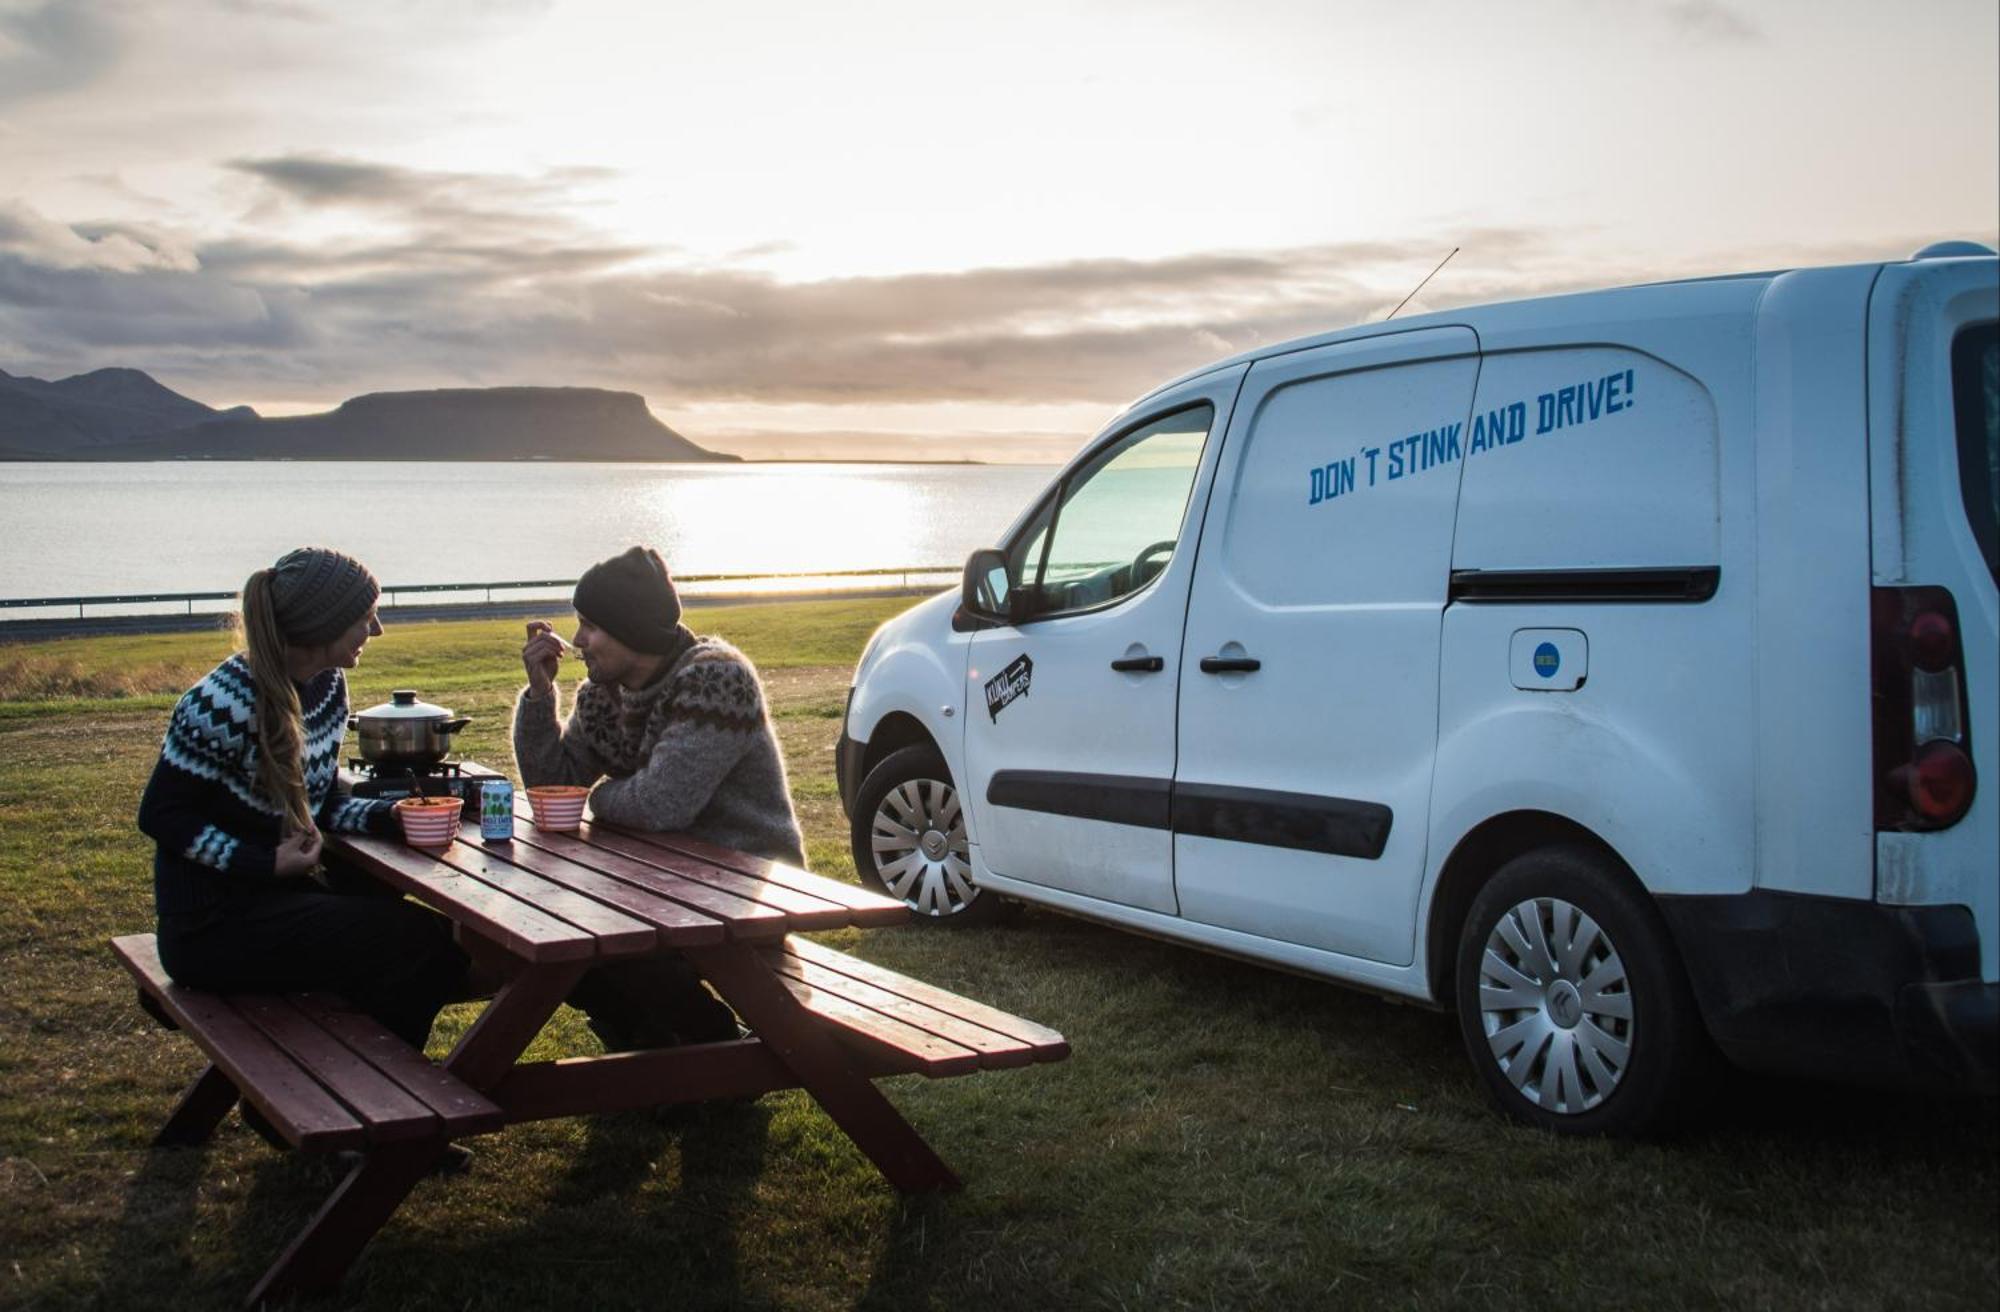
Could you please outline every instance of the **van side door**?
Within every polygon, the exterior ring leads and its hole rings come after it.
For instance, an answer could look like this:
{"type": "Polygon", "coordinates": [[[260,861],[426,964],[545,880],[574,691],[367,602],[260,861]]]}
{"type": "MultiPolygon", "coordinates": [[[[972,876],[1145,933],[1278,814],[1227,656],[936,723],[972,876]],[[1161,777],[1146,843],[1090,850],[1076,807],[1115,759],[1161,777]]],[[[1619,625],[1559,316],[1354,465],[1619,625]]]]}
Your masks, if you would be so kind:
{"type": "Polygon", "coordinates": [[[1479,362],[1477,335],[1467,327],[1410,330],[1275,357],[1252,367],[1238,401],[1199,549],[1181,663],[1180,749],[1173,801],[1175,884],[1182,916],[1191,921],[1395,965],[1412,961],[1416,907],[1423,873],[1439,692],[1439,638],[1449,579],[1453,524],[1479,362]]]}
{"type": "Polygon", "coordinates": [[[996,875],[1128,906],[1170,913],[1174,910],[1168,804],[1175,757],[1175,700],[1194,541],[1222,434],[1246,366],[1236,365],[1189,380],[1123,418],[1074,462],[1005,545],[1006,578],[993,584],[996,600],[1025,593],[1033,602],[1017,621],[972,633],[964,706],[965,794],[977,865],[996,875]]]}

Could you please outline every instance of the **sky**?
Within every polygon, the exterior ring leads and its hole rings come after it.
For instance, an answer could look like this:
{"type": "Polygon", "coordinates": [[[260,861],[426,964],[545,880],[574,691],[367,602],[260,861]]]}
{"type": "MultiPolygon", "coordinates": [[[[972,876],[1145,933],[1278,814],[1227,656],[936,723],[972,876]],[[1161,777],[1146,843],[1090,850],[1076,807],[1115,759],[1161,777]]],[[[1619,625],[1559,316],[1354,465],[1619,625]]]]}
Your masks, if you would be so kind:
{"type": "Polygon", "coordinates": [[[209,404],[300,414],[370,391],[522,384],[612,387],[641,393],[661,420],[703,445],[756,457],[1061,459],[1149,387],[1208,361],[1268,342],[1384,317],[1455,246],[1461,251],[1403,312],[1708,272],[1904,256],[1940,238],[2000,242],[2000,23],[1993,0],[1204,0],[805,3],[547,0],[0,0],[0,370],[47,378],[124,364],[209,404]]]}

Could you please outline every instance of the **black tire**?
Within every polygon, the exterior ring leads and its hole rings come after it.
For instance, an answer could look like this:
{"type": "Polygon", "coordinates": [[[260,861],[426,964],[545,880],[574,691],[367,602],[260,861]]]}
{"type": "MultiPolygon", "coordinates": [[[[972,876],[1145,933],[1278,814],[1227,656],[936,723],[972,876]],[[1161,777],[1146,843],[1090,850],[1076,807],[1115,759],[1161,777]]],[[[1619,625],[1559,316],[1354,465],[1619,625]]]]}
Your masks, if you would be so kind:
{"type": "Polygon", "coordinates": [[[907,904],[920,922],[957,926],[987,923],[1000,913],[1001,898],[980,889],[972,879],[964,820],[955,784],[940,753],[926,742],[894,750],[867,773],[855,797],[850,828],[853,858],[862,881],[907,904]]]}
{"type": "Polygon", "coordinates": [[[1678,956],[1656,910],[1612,859],[1585,846],[1558,846],[1531,851],[1504,864],[1475,897],[1460,933],[1455,987],[1458,1016],[1468,1055],[1497,1104],[1513,1118],[1555,1132],[1580,1135],[1642,1136],[1669,1131],[1697,1110],[1709,1076],[1711,1049],[1678,956]]]}

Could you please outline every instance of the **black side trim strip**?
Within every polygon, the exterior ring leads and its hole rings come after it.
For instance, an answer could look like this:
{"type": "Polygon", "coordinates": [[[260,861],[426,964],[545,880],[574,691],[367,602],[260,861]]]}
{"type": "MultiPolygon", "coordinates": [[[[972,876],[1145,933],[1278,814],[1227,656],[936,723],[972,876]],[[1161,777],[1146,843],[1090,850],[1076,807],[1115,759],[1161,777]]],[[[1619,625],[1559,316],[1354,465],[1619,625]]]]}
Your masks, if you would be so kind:
{"type": "Polygon", "coordinates": [[[1331,797],[1206,784],[1176,784],[1172,799],[1172,828],[1177,833],[1374,860],[1383,854],[1394,816],[1389,807],[1376,803],[1331,797]]]}
{"type": "Polygon", "coordinates": [[[1172,780],[1164,779],[1050,771],[997,770],[989,782],[986,799],[988,804],[1164,830],[1169,827],[1172,780]]]}
{"type": "Polygon", "coordinates": [[[1719,586],[1719,566],[1541,570],[1452,570],[1448,598],[1453,603],[1513,603],[1555,601],[1614,603],[1701,603],[1713,598],[1719,586]]]}
{"type": "Polygon", "coordinates": [[[1376,860],[1384,851],[1393,823],[1392,809],[1378,803],[1294,793],[1201,784],[1177,785],[1166,779],[1051,771],[1009,770],[994,773],[985,798],[992,805],[1157,829],[1182,834],[1376,860]]]}

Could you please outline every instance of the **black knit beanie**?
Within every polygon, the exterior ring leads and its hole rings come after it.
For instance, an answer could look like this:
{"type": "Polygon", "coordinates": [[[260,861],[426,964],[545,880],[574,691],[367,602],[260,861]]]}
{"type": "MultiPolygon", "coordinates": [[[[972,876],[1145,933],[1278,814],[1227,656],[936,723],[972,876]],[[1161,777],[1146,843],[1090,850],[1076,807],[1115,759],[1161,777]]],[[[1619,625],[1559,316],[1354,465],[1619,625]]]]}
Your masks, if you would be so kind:
{"type": "Polygon", "coordinates": [[[614,557],[590,567],[579,579],[572,600],[577,613],[634,651],[654,655],[672,654],[680,644],[681,604],[666,565],[657,551],[637,545],[614,557]]]}
{"type": "Polygon", "coordinates": [[[278,627],[287,643],[299,646],[312,646],[332,640],[364,617],[375,604],[381,586],[366,566],[351,556],[329,548],[309,547],[290,551],[272,566],[271,585],[278,627]]]}

